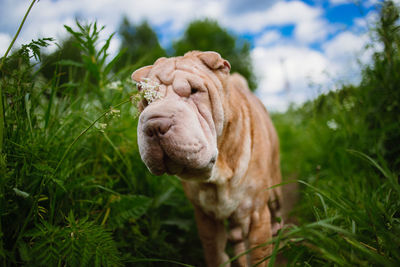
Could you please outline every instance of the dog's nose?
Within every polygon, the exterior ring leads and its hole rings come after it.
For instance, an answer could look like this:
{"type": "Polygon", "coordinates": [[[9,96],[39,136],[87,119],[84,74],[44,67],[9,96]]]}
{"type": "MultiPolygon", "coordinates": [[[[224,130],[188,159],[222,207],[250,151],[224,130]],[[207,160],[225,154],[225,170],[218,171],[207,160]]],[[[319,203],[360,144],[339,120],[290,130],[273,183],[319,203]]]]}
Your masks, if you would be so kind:
{"type": "Polygon", "coordinates": [[[158,136],[164,135],[169,131],[172,126],[172,121],[168,118],[161,118],[157,117],[159,118],[153,118],[149,119],[146,123],[145,129],[145,133],[150,137],[155,135],[158,136]]]}

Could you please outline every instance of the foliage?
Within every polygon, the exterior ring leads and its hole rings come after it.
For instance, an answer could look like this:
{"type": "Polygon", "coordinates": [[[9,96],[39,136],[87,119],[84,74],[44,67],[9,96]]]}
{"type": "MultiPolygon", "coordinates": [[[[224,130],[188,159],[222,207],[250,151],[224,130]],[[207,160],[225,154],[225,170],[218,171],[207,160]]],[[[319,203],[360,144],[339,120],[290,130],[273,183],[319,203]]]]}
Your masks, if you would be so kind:
{"type": "Polygon", "coordinates": [[[108,57],[108,49],[114,34],[111,34],[104,42],[100,49],[96,49],[100,42],[100,33],[104,30],[105,26],[102,26],[99,30],[97,27],[97,22],[85,25],[82,25],[76,20],[77,30],[72,29],[70,26],[64,25],[65,29],[73,36],[76,41],[75,43],[81,52],[82,63],[69,60],[67,61],[59,61],[58,64],[73,66],[79,66],[84,67],[85,71],[84,81],[90,91],[95,92],[102,102],[104,96],[102,92],[110,81],[110,74],[115,63],[121,56],[123,52],[119,52],[110,62],[106,61],[108,57]]]}
{"type": "Polygon", "coordinates": [[[373,57],[373,65],[364,69],[364,78],[361,87],[362,91],[361,95],[363,103],[363,107],[368,109],[366,115],[368,122],[368,127],[372,135],[378,144],[377,151],[373,155],[380,153],[389,164],[389,168],[393,169],[396,173],[400,173],[400,148],[398,140],[400,140],[400,132],[398,129],[398,123],[400,120],[400,92],[399,88],[400,80],[400,75],[399,71],[400,65],[400,37],[399,10],[390,0],[384,3],[376,31],[378,39],[383,44],[383,49],[382,53],[375,53],[373,57]]]}
{"type": "Polygon", "coordinates": [[[299,221],[299,226],[289,226],[280,236],[280,249],[290,264],[335,266],[396,266],[400,261],[400,227],[399,144],[399,114],[398,105],[400,98],[398,65],[400,61],[398,22],[398,11],[391,2],[384,2],[376,31],[385,48],[373,56],[373,64],[364,68],[362,80],[359,86],[343,86],[340,90],[323,95],[299,108],[292,108],[284,114],[275,114],[273,118],[281,139],[282,165],[284,177],[298,177],[301,185],[302,197],[294,214],[299,221]]]}
{"type": "Polygon", "coordinates": [[[230,62],[232,68],[231,72],[237,72],[243,75],[248,81],[250,89],[255,90],[257,86],[257,82],[253,72],[250,55],[250,44],[246,41],[239,39],[235,36],[219,26],[217,22],[208,19],[195,21],[190,23],[181,39],[175,42],[173,46],[175,51],[173,55],[180,56],[187,52],[192,50],[207,51],[215,51],[230,62]]]}
{"type": "Polygon", "coordinates": [[[50,54],[44,54],[41,63],[41,74],[48,80],[52,80],[56,73],[60,76],[56,78],[58,79],[60,84],[66,84],[69,82],[80,80],[83,78],[83,72],[78,68],[72,68],[75,67],[79,67],[82,65],[78,62],[82,62],[81,56],[81,52],[79,48],[75,45],[75,40],[72,36],[58,45],[58,49],[54,52],[50,54]]]}
{"type": "Polygon", "coordinates": [[[0,159],[1,175],[0,185],[1,219],[0,259],[3,266],[28,265],[38,266],[47,265],[110,265],[115,266],[121,263],[139,265],[133,262],[143,258],[183,260],[186,240],[180,238],[195,229],[187,201],[184,197],[180,184],[174,178],[151,176],[140,159],[136,142],[136,107],[128,104],[123,105],[116,110],[118,103],[124,103],[136,91],[133,83],[111,73],[113,64],[119,56],[109,59],[108,50],[111,36],[104,41],[100,40],[101,27],[94,23],[85,26],[77,21],[76,29],[66,26],[80,52],[80,57],[73,59],[60,57],[54,66],[68,66],[68,71],[79,75],[67,75],[68,80],[61,81],[62,68],[53,68],[54,74],[49,80],[42,72],[44,66],[30,60],[35,57],[40,60],[38,46],[46,46],[50,39],[34,41],[6,59],[1,72],[1,84],[5,100],[5,136],[3,152],[0,159]],[[170,244],[182,244],[176,248],[170,244]],[[178,210],[182,205],[188,208],[178,210]]]}
{"type": "Polygon", "coordinates": [[[143,66],[153,64],[156,59],[160,57],[166,56],[166,53],[160,45],[156,34],[146,21],[138,25],[132,25],[125,16],[119,28],[119,35],[121,39],[120,51],[124,51],[124,56],[117,62],[116,67],[117,70],[125,70],[129,76],[133,70],[143,66]]]}
{"type": "Polygon", "coordinates": [[[35,229],[27,233],[24,237],[28,237],[33,245],[31,249],[27,248],[26,244],[19,247],[20,254],[23,260],[34,265],[41,265],[45,264],[51,266],[60,265],[63,261],[66,266],[120,266],[120,260],[119,254],[110,232],[105,230],[104,228],[89,221],[85,218],[81,220],[75,220],[72,210],[66,219],[67,225],[63,227],[52,225],[45,221],[37,225],[35,229]]]}

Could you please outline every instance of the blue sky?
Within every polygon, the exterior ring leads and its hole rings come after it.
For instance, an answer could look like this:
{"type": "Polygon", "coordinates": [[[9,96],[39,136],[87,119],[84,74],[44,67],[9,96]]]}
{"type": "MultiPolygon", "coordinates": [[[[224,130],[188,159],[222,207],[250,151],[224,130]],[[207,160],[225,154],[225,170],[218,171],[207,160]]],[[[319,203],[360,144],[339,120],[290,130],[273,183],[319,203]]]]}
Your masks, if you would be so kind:
{"type": "MultiPolygon", "coordinates": [[[[66,35],[63,24],[73,25],[76,16],[89,22],[95,20],[106,26],[104,37],[116,31],[124,14],[133,22],[137,23],[146,20],[153,26],[159,36],[162,45],[166,48],[175,40],[181,36],[188,23],[193,20],[208,17],[216,20],[231,32],[251,42],[251,54],[254,64],[254,70],[259,80],[257,94],[269,110],[284,111],[291,102],[299,104],[324,92],[335,89],[343,83],[357,82],[360,78],[358,60],[367,64],[373,50],[365,51],[364,46],[371,41],[368,31],[376,19],[380,0],[252,0],[88,0],[41,0],[34,7],[18,40],[18,45],[40,37],[53,37],[60,40],[66,35]]],[[[0,55],[4,53],[24,14],[31,1],[27,0],[0,0],[0,55]]],[[[112,52],[117,52],[120,40],[114,38],[111,45],[112,52]]]]}

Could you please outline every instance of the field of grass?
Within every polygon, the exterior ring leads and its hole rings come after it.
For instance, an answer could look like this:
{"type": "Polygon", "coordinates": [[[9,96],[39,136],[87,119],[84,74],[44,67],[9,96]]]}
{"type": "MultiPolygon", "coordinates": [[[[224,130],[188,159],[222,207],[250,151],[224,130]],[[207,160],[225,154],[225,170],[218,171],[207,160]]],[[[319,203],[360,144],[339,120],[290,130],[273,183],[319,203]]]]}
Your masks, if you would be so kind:
{"type": "MultiPolygon", "coordinates": [[[[52,65],[53,75],[44,75],[45,65],[42,61],[41,48],[55,41],[51,39],[41,39],[23,46],[1,60],[0,71],[0,215],[0,266],[174,266],[181,264],[204,266],[201,245],[198,238],[191,206],[184,196],[180,183],[176,178],[167,176],[157,177],[150,174],[140,158],[136,141],[137,110],[134,104],[137,93],[134,85],[129,79],[129,73],[139,66],[132,65],[115,68],[123,52],[112,58],[108,57],[109,40],[101,43],[99,35],[102,29],[95,23],[84,25],[78,23],[66,28],[80,53],[77,59],[65,59],[61,53],[52,65]]],[[[359,85],[343,85],[341,89],[321,96],[298,107],[272,116],[280,137],[282,170],[287,183],[299,183],[300,199],[293,212],[299,224],[285,226],[273,240],[274,251],[270,259],[270,266],[274,264],[277,254],[281,253],[289,265],[308,266],[398,266],[400,262],[400,51],[399,12],[389,0],[382,8],[380,19],[373,34],[384,50],[374,54],[371,66],[363,66],[363,76],[359,85]]]]}

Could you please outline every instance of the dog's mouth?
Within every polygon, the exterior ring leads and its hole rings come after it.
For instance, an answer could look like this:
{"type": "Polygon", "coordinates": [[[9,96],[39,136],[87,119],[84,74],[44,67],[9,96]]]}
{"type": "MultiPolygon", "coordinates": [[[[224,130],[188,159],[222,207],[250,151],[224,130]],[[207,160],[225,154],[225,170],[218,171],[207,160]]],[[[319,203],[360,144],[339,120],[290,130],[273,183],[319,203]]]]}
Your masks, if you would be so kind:
{"type": "Polygon", "coordinates": [[[184,166],[171,159],[165,152],[163,160],[165,168],[166,173],[170,175],[179,175],[184,170],[184,166]]]}
{"type": "MultiPolygon", "coordinates": [[[[212,156],[210,160],[205,164],[201,166],[194,166],[193,163],[195,162],[190,162],[191,157],[190,152],[182,161],[182,158],[175,158],[164,151],[163,147],[163,156],[155,166],[154,161],[152,166],[148,166],[150,170],[153,174],[160,175],[166,173],[169,175],[175,175],[183,179],[188,180],[205,180],[209,179],[212,170],[216,162],[217,155],[212,156]]],[[[192,156],[196,156],[193,153],[192,156]]]]}
{"type": "Polygon", "coordinates": [[[180,114],[181,117],[167,116],[164,113],[163,116],[156,116],[158,113],[151,110],[142,112],[138,128],[138,140],[141,157],[151,172],[156,175],[161,175],[165,173],[181,177],[191,177],[196,174],[204,178],[206,174],[210,174],[216,160],[217,150],[211,136],[210,130],[204,129],[200,122],[196,120],[195,116],[185,113],[180,114]],[[192,124],[188,123],[190,120],[192,124]]]}
{"type": "Polygon", "coordinates": [[[181,163],[175,161],[171,159],[168,155],[164,155],[164,161],[163,161],[165,168],[165,172],[170,175],[175,175],[182,179],[187,180],[195,180],[199,181],[200,180],[204,181],[210,178],[212,170],[215,164],[217,159],[217,155],[213,156],[205,166],[199,168],[199,167],[194,168],[181,163]]]}

